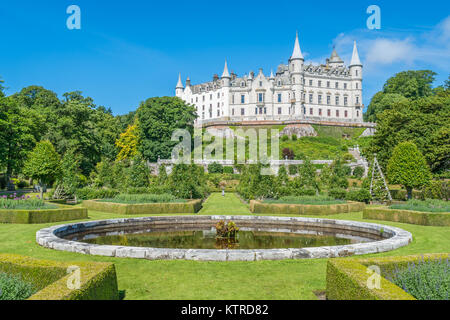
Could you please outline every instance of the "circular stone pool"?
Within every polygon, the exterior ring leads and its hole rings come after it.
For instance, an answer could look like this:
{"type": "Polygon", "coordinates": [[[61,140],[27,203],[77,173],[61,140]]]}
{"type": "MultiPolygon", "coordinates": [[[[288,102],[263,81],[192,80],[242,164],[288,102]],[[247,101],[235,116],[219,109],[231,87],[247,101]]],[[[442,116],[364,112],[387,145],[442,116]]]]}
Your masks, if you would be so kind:
{"type": "Polygon", "coordinates": [[[156,260],[172,260],[176,259],[214,261],[245,261],[268,260],[325,258],[349,256],[389,251],[409,244],[412,240],[412,235],[408,232],[398,228],[376,224],[350,221],[295,217],[241,216],[166,216],[107,220],[70,224],[43,229],[37,232],[36,239],[39,245],[57,250],[104,256],[156,260]],[[214,226],[221,220],[234,221],[240,229],[237,241],[232,244],[220,242],[216,239],[214,226]]]}

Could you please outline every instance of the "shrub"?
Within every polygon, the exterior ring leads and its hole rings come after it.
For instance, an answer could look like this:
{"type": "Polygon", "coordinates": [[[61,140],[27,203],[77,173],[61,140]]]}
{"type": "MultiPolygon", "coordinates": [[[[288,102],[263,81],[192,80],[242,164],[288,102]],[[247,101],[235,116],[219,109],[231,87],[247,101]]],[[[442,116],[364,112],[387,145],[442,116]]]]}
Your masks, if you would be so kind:
{"type": "Polygon", "coordinates": [[[126,191],[127,194],[148,194],[152,193],[148,187],[128,187],[126,191]]]}
{"type": "Polygon", "coordinates": [[[296,134],[293,134],[292,137],[292,141],[297,141],[298,138],[296,134]]]}
{"type": "Polygon", "coordinates": [[[229,174],[233,175],[234,174],[234,170],[233,167],[227,166],[223,168],[223,173],[225,174],[229,174]]]}
{"type": "Polygon", "coordinates": [[[176,197],[182,199],[202,199],[206,197],[207,193],[207,185],[205,173],[203,167],[192,164],[190,165],[182,164],[178,164],[174,166],[174,167],[164,186],[167,191],[176,197]]]}
{"type": "Polygon", "coordinates": [[[347,153],[343,155],[343,160],[345,161],[352,162],[356,160],[353,155],[349,154],[351,153],[347,153]]]}
{"type": "Polygon", "coordinates": [[[422,260],[417,263],[408,263],[407,268],[396,268],[394,272],[388,276],[386,278],[419,300],[449,300],[450,284],[450,264],[448,259],[430,260],[425,261],[422,257],[422,260]]]}
{"type": "Polygon", "coordinates": [[[298,167],[296,165],[290,164],[288,167],[289,174],[292,175],[296,175],[298,172],[298,167]]]}
{"type": "Polygon", "coordinates": [[[170,194],[120,194],[113,197],[115,198],[102,200],[104,202],[122,203],[127,204],[150,203],[166,203],[181,202],[185,202],[185,200],[178,199],[170,194]]]}
{"type": "Polygon", "coordinates": [[[363,189],[356,190],[352,190],[347,193],[345,197],[347,199],[345,200],[354,201],[368,203],[371,201],[372,197],[369,191],[369,190],[362,188],[363,189]]]}
{"type": "Polygon", "coordinates": [[[28,196],[23,195],[19,197],[15,194],[9,197],[5,195],[0,198],[0,210],[30,210],[51,209],[55,209],[59,207],[45,203],[43,199],[38,198],[32,198],[28,196]]]}
{"type": "Polygon", "coordinates": [[[448,200],[450,197],[450,190],[447,181],[431,181],[428,185],[423,188],[422,193],[422,199],[433,199],[448,200]]]}
{"type": "Polygon", "coordinates": [[[283,135],[281,139],[284,143],[285,142],[289,140],[289,136],[287,135],[283,135]]]}
{"type": "Polygon", "coordinates": [[[217,173],[222,174],[224,170],[223,165],[220,164],[216,162],[214,162],[208,165],[208,173],[217,173]]]}
{"type": "Polygon", "coordinates": [[[339,200],[337,200],[331,197],[327,196],[286,196],[276,200],[268,200],[264,201],[264,203],[287,204],[293,204],[316,205],[323,205],[336,204],[345,203],[345,201],[339,200]]]}
{"type": "Polygon", "coordinates": [[[20,277],[1,272],[0,273],[0,300],[25,300],[35,293],[36,289],[29,283],[23,281],[20,277]]]}
{"type": "Polygon", "coordinates": [[[23,189],[29,187],[29,185],[27,181],[22,180],[17,183],[17,187],[20,189],[23,189]]]}
{"type": "Polygon", "coordinates": [[[335,189],[331,189],[328,191],[328,195],[333,198],[336,199],[342,200],[346,199],[346,195],[347,193],[345,189],[333,188],[335,189]]]}
{"type": "Polygon", "coordinates": [[[78,189],[76,192],[77,197],[82,200],[101,199],[114,198],[118,193],[119,195],[119,191],[114,189],[100,189],[88,187],[84,187],[86,188],[78,189]]]}
{"type": "Polygon", "coordinates": [[[364,175],[364,171],[365,173],[364,167],[360,166],[357,166],[353,171],[353,176],[356,178],[361,179],[364,175]]]}
{"type": "Polygon", "coordinates": [[[391,209],[410,210],[414,211],[429,212],[450,212],[450,204],[446,201],[439,200],[433,199],[428,199],[423,201],[419,200],[410,200],[404,204],[395,204],[390,206],[391,209]]]}

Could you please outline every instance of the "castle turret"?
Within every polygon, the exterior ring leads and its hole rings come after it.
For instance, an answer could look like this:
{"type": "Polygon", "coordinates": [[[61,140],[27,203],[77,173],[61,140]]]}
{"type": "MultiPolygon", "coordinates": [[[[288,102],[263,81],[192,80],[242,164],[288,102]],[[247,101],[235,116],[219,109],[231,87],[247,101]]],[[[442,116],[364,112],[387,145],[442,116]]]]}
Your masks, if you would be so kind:
{"type": "Polygon", "coordinates": [[[225,87],[229,87],[230,85],[231,78],[230,74],[228,70],[227,61],[225,61],[225,64],[223,73],[221,78],[223,82],[223,86],[225,87]]]}
{"type": "Polygon", "coordinates": [[[182,97],[183,91],[184,93],[184,88],[181,78],[181,74],[179,74],[178,82],[176,86],[176,96],[178,97],[182,97]]]}
{"type": "Polygon", "coordinates": [[[327,60],[330,67],[342,67],[344,66],[344,62],[339,56],[337,53],[337,52],[333,46],[333,50],[330,59],[327,60]]]}
{"type": "Polygon", "coordinates": [[[291,110],[290,115],[304,116],[304,109],[302,104],[303,88],[303,70],[304,58],[302,54],[299,42],[298,32],[297,31],[296,38],[293,53],[289,61],[289,70],[291,75],[291,79],[292,89],[293,93],[291,110]]]}
{"type": "Polygon", "coordinates": [[[356,41],[355,40],[351,62],[349,68],[352,80],[353,102],[355,109],[354,117],[358,119],[359,121],[363,121],[362,89],[363,71],[363,66],[360,60],[357,47],[356,41]]]}

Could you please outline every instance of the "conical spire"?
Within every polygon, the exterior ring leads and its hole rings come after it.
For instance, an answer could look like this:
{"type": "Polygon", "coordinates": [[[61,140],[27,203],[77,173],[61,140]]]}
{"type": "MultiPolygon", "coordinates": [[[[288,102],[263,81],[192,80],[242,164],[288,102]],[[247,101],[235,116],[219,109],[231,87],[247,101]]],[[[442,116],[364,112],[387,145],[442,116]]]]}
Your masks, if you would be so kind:
{"type": "Polygon", "coordinates": [[[272,68],[271,71],[269,80],[270,79],[274,79],[275,78],[273,72],[272,68]]]}
{"type": "Polygon", "coordinates": [[[302,54],[299,42],[298,31],[296,34],[296,37],[294,49],[293,53],[291,57],[291,60],[298,59],[304,60],[304,58],[302,54]]]}
{"type": "Polygon", "coordinates": [[[222,78],[231,78],[231,77],[228,70],[227,62],[225,59],[225,65],[224,70],[222,76],[222,78]]]}
{"type": "Polygon", "coordinates": [[[351,61],[350,66],[362,66],[362,64],[359,57],[356,41],[354,41],[354,45],[352,57],[351,61]]]}
{"type": "Polygon", "coordinates": [[[181,78],[181,72],[179,75],[178,82],[176,88],[177,89],[184,89],[184,88],[181,78]]]}

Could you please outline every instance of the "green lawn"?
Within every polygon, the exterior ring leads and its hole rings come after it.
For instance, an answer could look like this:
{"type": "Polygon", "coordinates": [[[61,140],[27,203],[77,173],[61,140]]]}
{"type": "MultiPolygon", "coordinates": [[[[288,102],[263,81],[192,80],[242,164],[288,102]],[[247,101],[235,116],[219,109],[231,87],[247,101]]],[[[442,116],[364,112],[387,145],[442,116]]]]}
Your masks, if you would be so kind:
{"type": "MultiPolygon", "coordinates": [[[[119,289],[125,291],[126,299],[214,299],[218,300],[229,299],[315,299],[314,291],[325,289],[326,259],[312,260],[247,262],[206,262],[184,261],[150,261],[134,259],[125,259],[89,256],[73,253],[54,251],[40,247],[35,242],[35,232],[52,224],[34,225],[10,225],[0,224],[0,252],[20,254],[38,258],[65,261],[106,261],[115,263],[118,275],[119,289]]],[[[450,227],[431,227],[379,221],[369,221],[399,227],[409,231],[413,234],[414,240],[411,245],[391,252],[369,256],[381,256],[449,252],[450,244],[450,227]]],[[[250,214],[247,206],[235,194],[227,194],[225,198],[218,194],[213,194],[205,203],[200,214],[250,214]]],[[[326,218],[363,221],[361,212],[328,216],[326,218]]],[[[89,211],[91,220],[125,217],[121,215],[89,211]]]]}

